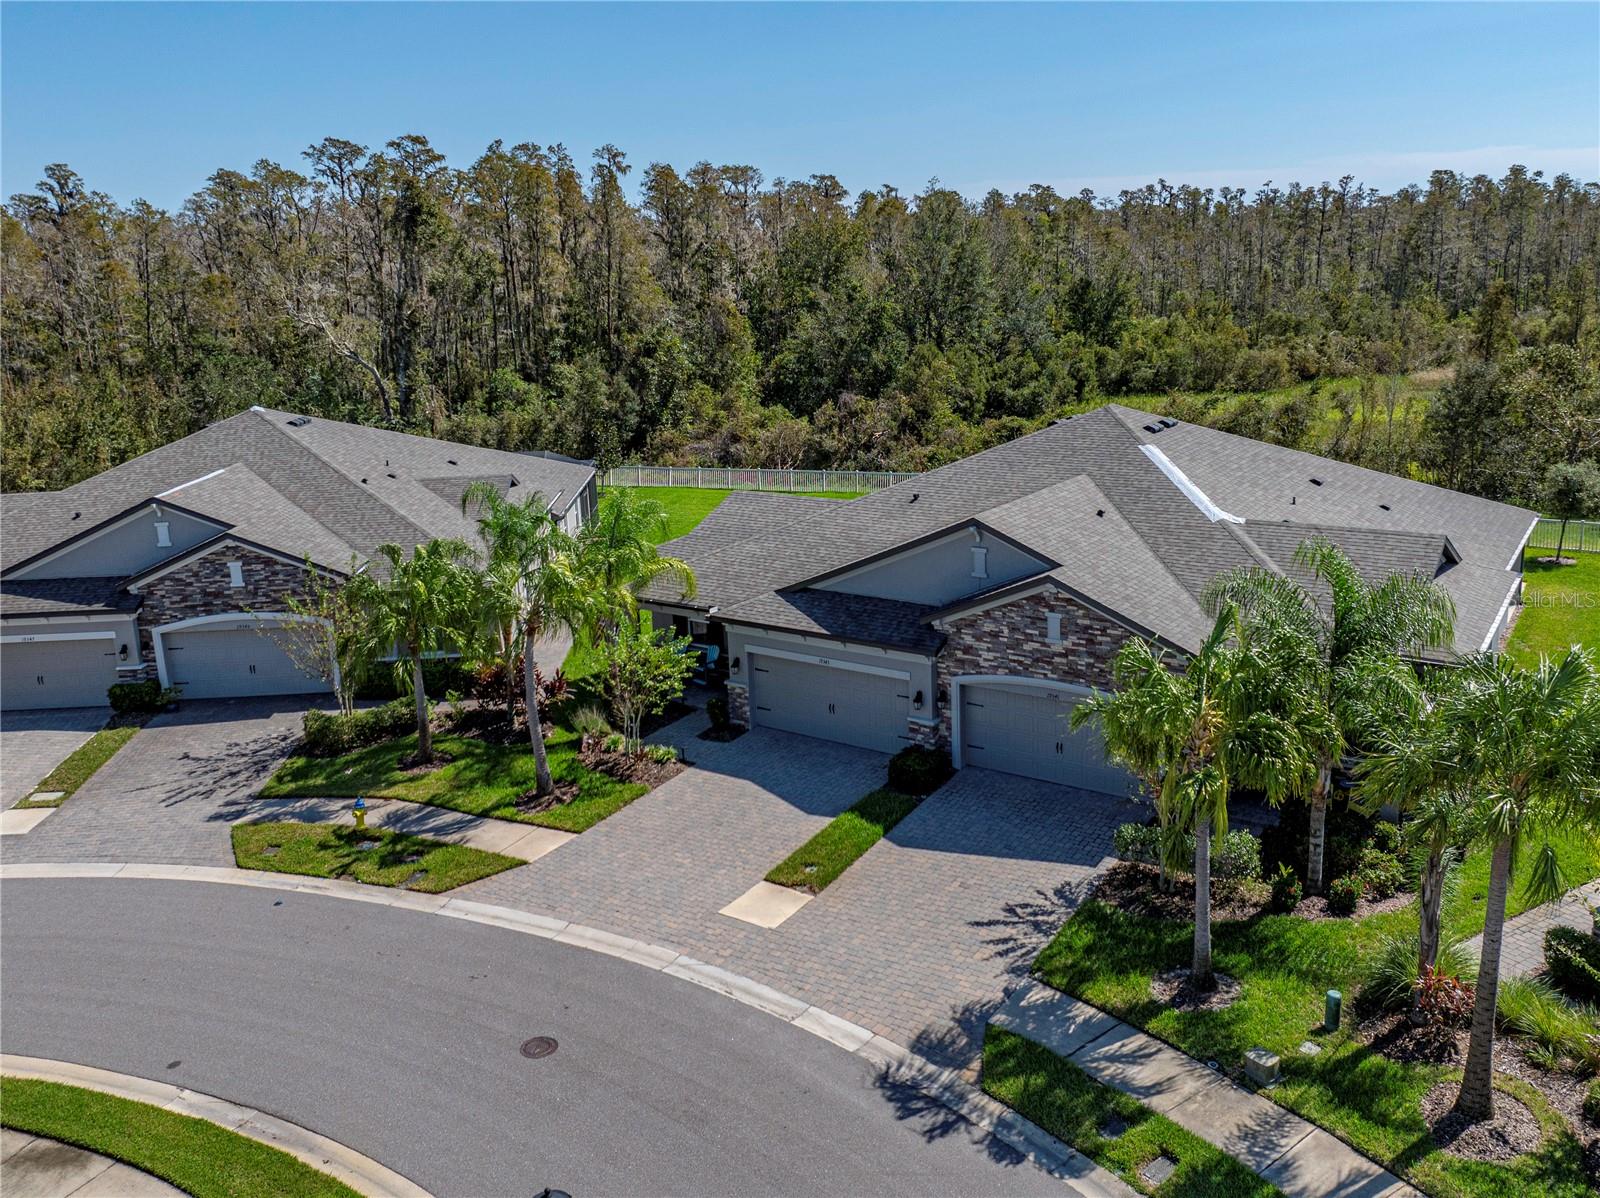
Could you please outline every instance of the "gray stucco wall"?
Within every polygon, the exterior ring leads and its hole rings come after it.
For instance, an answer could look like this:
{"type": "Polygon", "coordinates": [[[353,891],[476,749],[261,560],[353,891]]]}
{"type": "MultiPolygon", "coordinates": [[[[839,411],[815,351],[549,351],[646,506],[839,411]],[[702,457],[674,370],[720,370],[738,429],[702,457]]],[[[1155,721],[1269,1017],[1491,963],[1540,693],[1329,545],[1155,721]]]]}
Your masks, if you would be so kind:
{"type": "Polygon", "coordinates": [[[860,647],[844,648],[839,643],[818,638],[792,637],[729,624],[726,628],[730,684],[746,686],[749,680],[751,650],[765,648],[809,655],[825,659],[907,671],[913,692],[920,689],[925,694],[926,712],[932,712],[933,659],[860,647]],[[734,659],[739,659],[739,669],[733,670],[734,659]]]}
{"type": "Polygon", "coordinates": [[[0,633],[6,636],[32,636],[47,637],[59,634],[110,631],[115,633],[117,646],[127,645],[129,652],[128,661],[119,664],[119,671],[124,679],[133,680],[140,676],[141,668],[140,641],[133,613],[121,616],[111,616],[84,620],[68,619],[51,622],[40,620],[31,621],[7,620],[0,624],[0,633]]]}
{"type": "Polygon", "coordinates": [[[90,537],[45,562],[16,572],[12,577],[25,578],[124,577],[145,569],[215,536],[222,530],[220,526],[158,504],[144,509],[125,523],[90,537]],[[158,546],[156,525],[160,521],[169,525],[171,546],[158,546]]]}
{"type": "Polygon", "coordinates": [[[817,584],[818,589],[880,597],[941,607],[956,599],[1040,572],[1046,564],[991,535],[970,529],[906,552],[843,577],[817,584]],[[973,577],[973,547],[986,549],[986,578],[973,577]]]}

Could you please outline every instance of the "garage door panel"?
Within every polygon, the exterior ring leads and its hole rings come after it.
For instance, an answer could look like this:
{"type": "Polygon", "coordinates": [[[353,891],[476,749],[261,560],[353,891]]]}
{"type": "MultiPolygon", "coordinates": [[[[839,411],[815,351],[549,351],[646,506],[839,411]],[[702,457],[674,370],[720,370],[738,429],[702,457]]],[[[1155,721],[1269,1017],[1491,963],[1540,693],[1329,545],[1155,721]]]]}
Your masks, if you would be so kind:
{"type": "Polygon", "coordinates": [[[22,641],[0,645],[0,704],[7,710],[19,710],[103,706],[108,703],[107,689],[117,681],[117,640],[109,636],[83,639],[22,641]]]}
{"type": "Polygon", "coordinates": [[[1106,760],[1101,736],[1092,725],[1073,730],[1070,723],[1071,712],[1083,696],[1067,690],[994,684],[970,684],[962,687],[962,764],[1123,796],[1129,791],[1131,780],[1127,773],[1106,760]]]}
{"type": "Polygon", "coordinates": [[[782,658],[752,654],[752,724],[886,752],[895,752],[907,742],[906,727],[909,711],[909,685],[907,679],[782,658]]]}
{"type": "Polygon", "coordinates": [[[317,673],[301,669],[265,628],[272,627],[247,619],[238,621],[163,633],[163,646],[170,683],[190,699],[313,693],[326,692],[330,687],[317,673]]]}

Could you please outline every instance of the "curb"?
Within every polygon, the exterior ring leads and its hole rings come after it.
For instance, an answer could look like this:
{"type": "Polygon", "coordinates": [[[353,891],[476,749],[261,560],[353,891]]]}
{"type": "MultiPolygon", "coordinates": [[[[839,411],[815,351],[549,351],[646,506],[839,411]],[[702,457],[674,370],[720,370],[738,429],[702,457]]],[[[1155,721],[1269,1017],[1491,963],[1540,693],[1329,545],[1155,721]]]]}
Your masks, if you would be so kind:
{"type": "MultiPolygon", "coordinates": [[[[890,1079],[914,1088],[1003,1143],[1046,1172],[1072,1185],[1085,1198],[1129,1198],[1134,1192],[1116,1176],[987,1095],[952,1070],[941,1068],[908,1048],[809,1003],[742,976],[666,948],[553,917],[467,900],[332,880],[234,868],[130,863],[0,864],[0,881],[31,879],[121,879],[205,882],[310,894],[457,918],[552,940],[629,961],[710,990],[792,1024],[878,1066],[890,1079]]],[[[413,1188],[407,1195],[424,1194],[413,1188]]]]}
{"type": "Polygon", "coordinates": [[[0,1073],[11,1077],[55,1082],[104,1093],[200,1119],[289,1154],[309,1166],[332,1177],[369,1198],[432,1198],[429,1192],[394,1171],[340,1143],[294,1123],[210,1095],[163,1082],[62,1061],[0,1053],[0,1073]]]}

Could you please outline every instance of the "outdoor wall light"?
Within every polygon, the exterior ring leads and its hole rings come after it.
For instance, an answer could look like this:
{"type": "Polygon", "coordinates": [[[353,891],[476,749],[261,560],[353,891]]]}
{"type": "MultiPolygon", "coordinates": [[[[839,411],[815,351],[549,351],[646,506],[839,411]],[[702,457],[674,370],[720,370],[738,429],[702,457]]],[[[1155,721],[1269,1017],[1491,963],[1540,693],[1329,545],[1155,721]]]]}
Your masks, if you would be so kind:
{"type": "Polygon", "coordinates": [[[126,662],[129,657],[129,646],[125,643],[120,646],[118,653],[119,660],[126,662]]]}
{"type": "Polygon", "coordinates": [[[924,695],[922,691],[918,689],[913,698],[913,708],[920,711],[924,705],[924,695]]]}
{"type": "Polygon", "coordinates": [[[948,706],[949,701],[948,692],[944,689],[940,689],[937,696],[938,701],[941,706],[948,706]]]}
{"type": "Polygon", "coordinates": [[[736,656],[732,659],[731,666],[731,672],[736,674],[740,672],[741,662],[741,657],[736,656]]]}

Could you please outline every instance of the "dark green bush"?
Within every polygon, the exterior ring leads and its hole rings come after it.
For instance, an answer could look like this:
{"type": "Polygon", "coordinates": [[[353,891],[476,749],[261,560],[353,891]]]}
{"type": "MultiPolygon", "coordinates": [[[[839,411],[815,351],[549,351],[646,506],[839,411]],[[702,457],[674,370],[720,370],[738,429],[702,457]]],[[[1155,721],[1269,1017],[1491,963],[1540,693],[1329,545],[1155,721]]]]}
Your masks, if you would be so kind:
{"type": "Polygon", "coordinates": [[[1600,1002],[1600,940],[1576,928],[1557,926],[1546,932],[1544,940],[1544,958],[1550,982],[1570,998],[1580,1002],[1600,1002]]]}
{"type": "Polygon", "coordinates": [[[1284,914],[1290,913],[1297,907],[1303,896],[1303,888],[1298,873],[1286,863],[1282,863],[1272,877],[1270,883],[1270,907],[1273,912],[1284,914]]]}
{"type": "Polygon", "coordinates": [[[1252,881],[1258,879],[1261,873],[1260,846],[1256,837],[1247,831],[1240,829],[1231,831],[1213,843],[1211,867],[1213,876],[1219,880],[1228,881],[1252,881]]]}
{"type": "Polygon", "coordinates": [[[1582,1106],[1582,1112],[1585,1118],[1591,1125],[1600,1126],[1600,1076],[1590,1080],[1582,1106]]]}
{"type": "Polygon", "coordinates": [[[412,698],[395,699],[381,706],[357,711],[349,715],[327,713],[315,710],[308,711],[304,718],[304,740],[306,753],[313,756],[337,756],[360,747],[405,735],[415,729],[415,707],[412,698]]]}
{"type": "Polygon", "coordinates": [[[108,700],[114,712],[121,714],[160,711],[175,697],[175,693],[164,692],[157,680],[116,683],[108,688],[108,700]]]}
{"type": "Polygon", "coordinates": [[[1405,881],[1405,871],[1399,860],[1390,853],[1376,848],[1368,848],[1362,853],[1358,875],[1366,890],[1373,899],[1380,900],[1390,898],[1401,890],[1405,881]]]}
{"type": "Polygon", "coordinates": [[[1402,862],[1406,856],[1404,842],[1399,825],[1385,820],[1381,820],[1374,825],[1369,841],[1369,846],[1377,851],[1391,855],[1402,862]]]}
{"type": "Polygon", "coordinates": [[[1363,892],[1362,883],[1357,877],[1349,875],[1335,879],[1329,886],[1326,901],[1328,910],[1332,915],[1345,916],[1352,915],[1363,892]]]}
{"type": "MultiPolygon", "coordinates": [[[[439,697],[452,690],[465,694],[478,694],[477,673],[468,668],[460,658],[435,658],[425,660],[422,667],[425,690],[430,697],[439,697]]],[[[408,675],[403,686],[398,683],[390,663],[379,663],[356,691],[356,699],[365,701],[386,700],[409,696],[411,691],[408,675]]],[[[496,700],[503,699],[503,690],[484,696],[496,700]]]]}
{"type": "Polygon", "coordinates": [[[726,699],[720,696],[715,696],[707,700],[706,710],[712,728],[720,731],[728,728],[730,720],[728,705],[726,699]]]}
{"type": "MultiPolygon", "coordinates": [[[[1352,809],[1343,800],[1334,800],[1329,805],[1325,827],[1324,878],[1339,877],[1357,870],[1361,853],[1372,834],[1375,819],[1352,809]]],[[[1288,863],[1299,871],[1306,867],[1309,832],[1309,805],[1295,802],[1282,808],[1278,823],[1263,830],[1261,837],[1261,858],[1263,866],[1269,873],[1281,863],[1288,863]]]]}
{"type": "Polygon", "coordinates": [[[890,789],[912,796],[923,796],[929,794],[947,781],[954,772],[948,752],[913,745],[902,749],[891,758],[888,767],[888,785],[890,789]]]}

